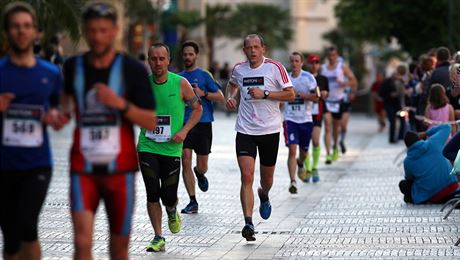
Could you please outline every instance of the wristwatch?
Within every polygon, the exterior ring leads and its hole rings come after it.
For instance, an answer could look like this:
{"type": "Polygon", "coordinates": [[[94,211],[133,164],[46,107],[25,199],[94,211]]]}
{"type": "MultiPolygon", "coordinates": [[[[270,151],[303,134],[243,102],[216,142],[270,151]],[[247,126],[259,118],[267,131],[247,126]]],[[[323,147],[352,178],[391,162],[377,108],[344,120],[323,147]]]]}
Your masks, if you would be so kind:
{"type": "Polygon", "coordinates": [[[267,99],[270,93],[268,90],[264,90],[264,99],[267,99]]]}

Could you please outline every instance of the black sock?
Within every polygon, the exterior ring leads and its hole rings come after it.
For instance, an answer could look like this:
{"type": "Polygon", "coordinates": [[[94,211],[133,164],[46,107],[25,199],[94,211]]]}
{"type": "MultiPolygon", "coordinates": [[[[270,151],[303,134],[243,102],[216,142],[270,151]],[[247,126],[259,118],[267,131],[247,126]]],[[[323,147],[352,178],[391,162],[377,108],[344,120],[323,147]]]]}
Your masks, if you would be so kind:
{"type": "Polygon", "coordinates": [[[201,173],[198,171],[196,165],[193,169],[193,170],[196,176],[197,175],[203,175],[203,173],[201,173]]]}
{"type": "Polygon", "coordinates": [[[268,195],[263,193],[264,192],[258,191],[258,194],[261,201],[264,202],[268,201],[269,199],[268,195]]]}
{"type": "Polygon", "coordinates": [[[175,207],[170,207],[166,206],[166,210],[168,214],[172,214],[176,212],[176,207],[174,206],[175,207]]]}
{"type": "Polygon", "coordinates": [[[197,202],[196,197],[197,196],[188,196],[190,197],[190,201],[197,202]]]}
{"type": "Polygon", "coordinates": [[[253,225],[252,221],[252,217],[245,217],[245,224],[249,224],[253,225]]]}
{"type": "Polygon", "coordinates": [[[303,162],[301,162],[297,159],[296,161],[299,168],[303,168],[303,162]]]}

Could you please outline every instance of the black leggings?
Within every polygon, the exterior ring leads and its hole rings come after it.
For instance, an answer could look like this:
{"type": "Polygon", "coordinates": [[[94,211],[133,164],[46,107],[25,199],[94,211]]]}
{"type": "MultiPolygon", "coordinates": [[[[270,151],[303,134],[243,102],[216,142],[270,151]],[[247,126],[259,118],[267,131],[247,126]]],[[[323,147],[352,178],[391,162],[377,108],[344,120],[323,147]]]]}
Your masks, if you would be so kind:
{"type": "Polygon", "coordinates": [[[457,132],[444,147],[443,152],[444,157],[451,161],[454,161],[460,148],[460,132],[457,132]]]}
{"type": "Polygon", "coordinates": [[[139,155],[139,162],[147,194],[147,201],[152,203],[159,202],[160,196],[164,205],[170,207],[176,206],[177,198],[177,194],[180,172],[180,158],[178,157],[165,156],[151,153],[141,152],[139,155]]]}
{"type": "Polygon", "coordinates": [[[4,244],[3,253],[9,255],[13,255],[19,252],[21,242],[32,242],[38,240],[38,234],[37,230],[39,214],[46,196],[51,178],[51,170],[47,169],[39,173],[33,172],[0,172],[0,224],[3,235],[4,244]]]}

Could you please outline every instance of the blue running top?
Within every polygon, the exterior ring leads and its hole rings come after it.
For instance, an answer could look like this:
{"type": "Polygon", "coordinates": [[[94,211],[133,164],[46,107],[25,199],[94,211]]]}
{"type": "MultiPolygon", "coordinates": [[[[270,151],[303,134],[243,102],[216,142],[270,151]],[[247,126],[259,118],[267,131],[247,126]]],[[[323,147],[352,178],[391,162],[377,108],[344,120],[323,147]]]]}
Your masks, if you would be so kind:
{"type": "Polygon", "coordinates": [[[41,123],[41,116],[51,107],[57,106],[59,102],[59,95],[63,82],[61,72],[57,66],[39,58],[34,66],[29,68],[24,67],[20,67],[12,63],[9,56],[0,59],[0,93],[10,92],[15,94],[15,98],[12,101],[8,110],[0,114],[0,172],[15,171],[30,171],[36,169],[51,169],[52,163],[51,150],[50,150],[48,133],[45,125],[41,123]]]}
{"type": "MultiPolygon", "coordinates": [[[[199,87],[201,90],[209,92],[217,92],[220,88],[220,87],[209,72],[204,70],[200,68],[198,68],[190,72],[184,71],[178,74],[186,78],[193,87],[199,87]]],[[[199,122],[203,123],[204,122],[208,123],[214,121],[213,114],[214,110],[212,101],[209,100],[204,97],[201,97],[202,104],[203,110],[201,118],[199,122]]],[[[186,107],[185,112],[184,122],[185,124],[188,120],[191,112],[190,108],[186,107]]]]}

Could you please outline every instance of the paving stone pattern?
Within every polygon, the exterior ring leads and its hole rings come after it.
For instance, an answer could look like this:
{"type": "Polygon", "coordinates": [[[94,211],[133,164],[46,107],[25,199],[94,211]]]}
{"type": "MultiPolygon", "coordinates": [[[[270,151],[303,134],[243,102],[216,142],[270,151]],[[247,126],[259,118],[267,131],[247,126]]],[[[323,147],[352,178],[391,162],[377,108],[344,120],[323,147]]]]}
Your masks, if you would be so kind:
{"type": "MultiPolygon", "coordinates": [[[[393,146],[387,143],[387,133],[376,133],[377,125],[375,119],[360,115],[352,115],[347,138],[349,152],[330,166],[324,165],[324,149],[319,169],[321,180],[318,184],[298,182],[299,194],[291,195],[288,191],[289,180],[286,166],[287,150],[281,140],[274,185],[270,195],[273,211],[269,220],[262,220],[258,213],[259,200],[255,196],[254,222],[257,233],[255,242],[247,242],[240,236],[244,222],[239,199],[240,177],[234,150],[234,115],[228,117],[223,113],[218,113],[214,125],[214,139],[208,174],[210,185],[208,192],[204,193],[196,189],[200,210],[199,214],[182,216],[183,230],[177,234],[171,234],[167,227],[166,216],[163,221],[166,240],[166,252],[156,253],[145,252],[145,247],[154,236],[146,211],[145,189],[141,176],[137,174],[136,205],[130,247],[130,259],[301,259],[312,258],[423,259],[460,259],[460,248],[453,245],[460,234],[460,212],[456,211],[446,220],[442,220],[439,205],[405,205],[397,185],[402,177],[402,168],[394,162],[395,158],[404,148],[403,142],[393,146]]],[[[71,127],[67,127],[64,131],[52,134],[55,166],[53,178],[41,217],[40,234],[44,259],[71,259],[73,250],[73,236],[69,210],[68,152],[71,140],[71,127]]],[[[94,230],[94,243],[93,250],[95,259],[108,259],[108,229],[104,206],[100,205],[94,230]]],[[[181,179],[179,190],[179,210],[188,203],[188,197],[181,179]]],[[[257,166],[253,191],[258,187],[259,175],[257,166]]]]}

